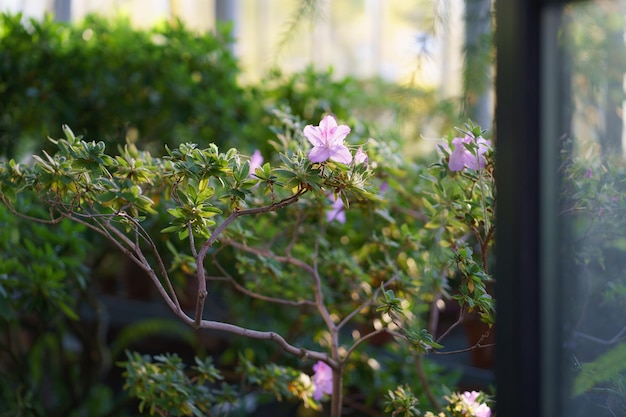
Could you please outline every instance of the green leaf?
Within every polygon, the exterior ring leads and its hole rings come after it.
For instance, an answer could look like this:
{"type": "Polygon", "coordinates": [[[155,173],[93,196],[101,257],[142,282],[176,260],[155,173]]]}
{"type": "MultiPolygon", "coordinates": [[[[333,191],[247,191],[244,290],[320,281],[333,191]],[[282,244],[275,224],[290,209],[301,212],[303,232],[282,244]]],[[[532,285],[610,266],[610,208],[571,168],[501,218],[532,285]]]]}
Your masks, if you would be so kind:
{"type": "Polygon", "coordinates": [[[169,226],[161,230],[161,233],[168,233],[177,232],[184,226],[176,225],[172,225],[174,226],[169,226]]]}
{"type": "Polygon", "coordinates": [[[61,300],[56,299],[56,304],[67,317],[72,320],[75,321],[79,320],[78,316],[66,303],[61,300]]]}
{"type": "Polygon", "coordinates": [[[597,385],[611,380],[626,371],[626,343],[621,343],[598,357],[591,362],[582,364],[581,371],[574,379],[572,390],[574,396],[580,395],[588,391],[597,385]]]}

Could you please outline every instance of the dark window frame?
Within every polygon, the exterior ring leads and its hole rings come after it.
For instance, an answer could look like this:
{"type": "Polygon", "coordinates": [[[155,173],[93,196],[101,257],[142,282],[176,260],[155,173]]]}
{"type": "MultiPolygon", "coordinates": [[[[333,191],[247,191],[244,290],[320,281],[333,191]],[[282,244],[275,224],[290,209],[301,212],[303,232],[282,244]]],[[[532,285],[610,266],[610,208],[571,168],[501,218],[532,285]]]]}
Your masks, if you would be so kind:
{"type": "Polygon", "coordinates": [[[497,47],[496,116],[495,130],[498,201],[497,205],[496,292],[498,314],[496,330],[497,415],[509,417],[556,417],[562,412],[561,345],[561,328],[558,255],[556,245],[560,232],[558,223],[554,221],[557,204],[558,179],[554,167],[558,160],[558,139],[551,143],[542,143],[542,138],[556,137],[568,127],[559,118],[555,98],[567,93],[564,86],[557,82],[563,63],[556,45],[562,1],[516,0],[497,0],[496,5],[496,39],[497,47]]]}

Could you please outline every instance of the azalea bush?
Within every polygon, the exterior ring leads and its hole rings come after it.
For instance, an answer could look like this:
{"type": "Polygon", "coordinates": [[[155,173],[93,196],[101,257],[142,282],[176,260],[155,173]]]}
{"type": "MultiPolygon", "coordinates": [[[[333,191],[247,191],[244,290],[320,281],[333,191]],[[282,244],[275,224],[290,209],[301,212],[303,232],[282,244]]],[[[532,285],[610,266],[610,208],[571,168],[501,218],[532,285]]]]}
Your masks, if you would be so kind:
{"type": "Polygon", "coordinates": [[[495,315],[495,304],[490,292],[490,250],[494,241],[494,201],[493,151],[481,128],[470,124],[441,145],[439,161],[426,165],[405,160],[394,144],[360,135],[328,113],[316,126],[287,113],[277,111],[276,136],[270,143],[273,153],[246,155],[233,148],[223,149],[213,143],[204,149],[191,142],[165,148],[165,155],[157,157],[130,144],[111,155],[103,142],[82,140],[65,125],[65,138],[52,140],[57,151],[35,155],[32,165],[8,161],[0,165],[0,187],[2,200],[11,212],[35,222],[58,223],[69,220],[105,238],[146,273],[162,300],[178,319],[193,328],[222,332],[256,345],[277,347],[281,352],[264,358],[243,348],[236,367],[245,380],[244,389],[229,384],[211,361],[198,358],[194,367],[187,370],[176,356],[143,357],[131,354],[123,365],[130,394],[139,399],[141,410],[162,415],[219,415],[246,408],[242,397],[250,390],[266,392],[278,399],[295,398],[314,410],[325,406],[334,417],[363,403],[388,410],[392,415],[419,415],[422,409],[454,416],[489,415],[477,396],[452,393],[428,378],[429,356],[489,348],[488,338],[495,315]],[[459,351],[446,349],[446,337],[471,314],[478,314],[488,330],[476,342],[459,351]],[[454,300],[460,307],[457,321],[444,332],[437,328],[438,300],[454,300]],[[46,215],[30,215],[20,211],[19,199],[26,195],[36,196],[47,208],[46,215]],[[225,317],[212,317],[212,293],[231,293],[225,317]],[[194,286],[192,308],[181,302],[185,287],[194,286]],[[169,222],[155,232],[153,225],[166,213],[169,222]],[[444,405],[442,399],[450,404],[471,404],[459,409],[444,405]],[[172,276],[184,276],[184,289],[172,276]],[[401,387],[408,382],[419,395],[401,387]],[[399,365],[398,374],[388,371],[399,365]]]}
{"type": "MultiPolygon", "coordinates": [[[[122,209],[138,220],[152,253],[144,248],[146,264],[165,269],[182,311],[195,308],[197,263],[188,239],[178,233],[198,204],[184,201],[207,198],[222,213],[201,205],[199,229],[213,230],[237,207],[226,204],[228,190],[222,181],[233,174],[231,156],[250,163],[248,178],[232,194],[245,193],[241,208],[258,208],[288,193],[297,180],[285,181],[291,168],[281,157],[303,149],[304,159],[328,176],[332,167],[360,167],[366,198],[339,183],[325,183],[272,212],[242,215],[230,223],[204,256],[208,289],[203,317],[276,332],[297,346],[328,351],[326,327],[311,302],[275,303],[274,299],[312,294],[310,281],[302,280],[303,270],[284,260],[286,250],[309,264],[316,258],[330,317],[351,317],[337,329],[342,346],[375,332],[350,352],[343,376],[344,405],[381,409],[385,393],[406,381],[421,381],[415,395],[424,406],[447,394],[441,387],[455,385],[460,375],[423,354],[413,355],[411,342],[396,343],[394,334],[379,329],[413,322],[417,339],[438,338],[436,301],[456,295],[448,290],[456,286],[455,264],[435,220],[428,223],[424,199],[437,204],[427,192],[440,172],[461,179],[442,165],[430,172],[427,161],[411,162],[404,157],[402,136],[411,137],[432,111],[439,112],[434,90],[401,87],[383,81],[336,77],[331,70],[308,69],[290,76],[274,70],[257,85],[243,86],[236,80],[240,70],[232,55],[227,27],[210,34],[197,34],[176,21],[137,31],[124,19],[106,20],[95,15],[74,23],[28,20],[19,15],[0,15],[0,159],[4,162],[2,195],[8,205],[2,207],[3,253],[0,263],[0,401],[11,414],[61,415],[105,415],[125,407],[127,399],[112,382],[130,361],[124,350],[145,352],[156,336],[175,340],[168,351],[191,350],[203,361],[208,351],[230,384],[234,373],[256,375],[237,395],[266,392],[259,402],[273,401],[277,396],[268,383],[270,371],[258,364],[279,363],[285,374],[311,380],[317,361],[284,355],[277,345],[220,333],[208,349],[201,333],[167,318],[144,317],[163,297],[141,266],[107,235],[76,221],[79,217],[59,217],[58,204],[43,195],[57,191],[53,178],[64,184],[76,176],[89,176],[84,185],[101,198],[112,198],[91,211],[122,209]],[[216,194],[190,197],[169,183],[171,172],[156,154],[175,152],[197,156],[217,146],[216,154],[227,154],[233,146],[238,148],[209,181],[216,194]],[[354,161],[310,162],[303,127],[315,128],[330,113],[351,129],[345,140],[354,161]],[[397,298],[405,316],[395,318],[377,309],[377,297],[397,298]],[[45,139],[63,134],[62,122],[85,136],[85,144],[45,139]],[[95,166],[101,164],[117,172],[105,186],[98,182],[109,175],[95,166]],[[267,163],[271,180],[262,184],[256,171],[267,163]],[[125,199],[141,206],[137,212],[127,212],[125,199]],[[350,314],[369,298],[374,301],[357,314],[350,314]],[[397,276],[384,293],[379,284],[397,276]],[[129,315],[119,303],[139,308],[129,315]],[[41,158],[34,163],[16,163],[30,160],[32,152],[41,158]]],[[[307,389],[301,398],[284,385],[279,398],[318,408],[331,397],[326,393],[318,402],[307,389]]],[[[469,258],[477,260],[480,253],[468,240],[469,258]]],[[[73,210],[87,203],[80,198],[64,208],[73,210]]],[[[315,185],[319,174],[300,178],[315,185]]],[[[209,162],[195,161],[191,169],[209,162]]]]}

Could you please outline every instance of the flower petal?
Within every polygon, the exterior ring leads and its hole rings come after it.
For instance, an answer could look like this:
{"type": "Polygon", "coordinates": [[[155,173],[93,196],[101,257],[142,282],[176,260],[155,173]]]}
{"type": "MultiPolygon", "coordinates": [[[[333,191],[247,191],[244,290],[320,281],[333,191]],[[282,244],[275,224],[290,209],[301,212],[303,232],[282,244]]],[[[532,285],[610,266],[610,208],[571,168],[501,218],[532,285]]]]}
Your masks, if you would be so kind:
{"type": "Polygon", "coordinates": [[[330,115],[326,115],[320,122],[319,126],[320,130],[324,131],[328,131],[332,129],[333,128],[337,127],[337,123],[334,117],[330,115]]]}
{"type": "Polygon", "coordinates": [[[307,125],[303,130],[304,135],[309,141],[312,145],[316,146],[320,146],[324,145],[324,138],[320,128],[312,125],[307,125]]]}
{"type": "Polygon", "coordinates": [[[312,378],[312,380],[315,386],[315,392],[313,397],[317,402],[322,398],[323,394],[332,394],[332,369],[324,362],[319,361],[312,367],[315,372],[312,378]]]}
{"type": "Polygon", "coordinates": [[[343,202],[340,198],[335,199],[335,197],[331,195],[331,199],[333,202],[331,209],[326,212],[326,218],[329,223],[335,220],[345,225],[346,219],[345,208],[343,202]]]}
{"type": "Polygon", "coordinates": [[[355,164],[359,165],[357,164],[365,163],[368,161],[368,157],[366,153],[366,152],[363,151],[362,147],[359,147],[354,157],[355,164]]]}
{"type": "Polygon", "coordinates": [[[249,176],[253,176],[256,169],[260,167],[263,163],[264,160],[262,154],[261,156],[261,152],[257,149],[258,150],[255,150],[250,159],[249,176]]]}
{"type": "Polygon", "coordinates": [[[329,145],[342,145],[344,140],[351,130],[348,126],[344,125],[340,125],[333,129],[331,134],[328,138],[329,145]]]}
{"type": "Polygon", "coordinates": [[[327,160],[331,157],[331,153],[329,149],[325,147],[317,146],[316,146],[309,152],[308,157],[312,162],[319,163],[323,162],[327,160]]]}
{"type": "Polygon", "coordinates": [[[460,171],[464,169],[466,161],[466,157],[465,153],[468,151],[461,145],[455,145],[454,151],[450,154],[448,166],[451,171],[460,171]]]}
{"type": "Polygon", "coordinates": [[[474,411],[476,417],[490,417],[491,415],[491,410],[485,403],[481,403],[474,411]]]}
{"type": "Polygon", "coordinates": [[[340,145],[342,146],[335,146],[328,149],[330,159],[341,163],[348,164],[352,161],[352,156],[349,150],[346,146],[340,145]]]}

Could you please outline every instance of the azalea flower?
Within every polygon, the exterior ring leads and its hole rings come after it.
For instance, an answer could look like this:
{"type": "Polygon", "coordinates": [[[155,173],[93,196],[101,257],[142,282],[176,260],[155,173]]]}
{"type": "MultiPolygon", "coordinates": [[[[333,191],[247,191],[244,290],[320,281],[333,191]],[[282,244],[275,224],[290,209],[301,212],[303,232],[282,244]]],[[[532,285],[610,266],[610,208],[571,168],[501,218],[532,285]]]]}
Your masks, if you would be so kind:
{"type": "Polygon", "coordinates": [[[354,157],[354,160],[355,164],[367,163],[368,159],[367,153],[363,151],[362,147],[359,147],[354,157]]]}
{"type": "Polygon", "coordinates": [[[459,397],[463,405],[463,409],[467,411],[471,416],[476,417],[491,417],[491,411],[489,407],[484,403],[479,403],[477,400],[480,394],[479,392],[473,391],[470,392],[466,391],[459,397]]]}
{"type": "Polygon", "coordinates": [[[312,397],[317,401],[321,400],[324,394],[332,394],[332,368],[328,365],[322,361],[318,361],[313,367],[314,372],[315,372],[312,378],[315,387],[315,391],[312,397]]]}
{"type": "Polygon", "coordinates": [[[491,417],[491,409],[484,403],[479,402],[478,399],[481,394],[480,392],[472,391],[466,391],[461,394],[457,393],[453,393],[450,397],[445,397],[449,404],[446,408],[452,417],[491,417]]]}
{"type": "Polygon", "coordinates": [[[448,167],[452,171],[461,171],[466,167],[471,169],[478,170],[485,167],[486,161],[484,155],[489,149],[491,145],[490,142],[480,136],[477,138],[467,135],[463,138],[455,138],[451,141],[455,148],[450,155],[448,167]],[[465,144],[473,144],[477,145],[476,156],[466,148],[465,144]]]}
{"type": "Polygon", "coordinates": [[[480,394],[480,393],[476,391],[472,391],[470,392],[466,391],[462,394],[462,398],[465,403],[469,405],[473,405],[480,394]]]}
{"type": "Polygon", "coordinates": [[[484,403],[480,403],[480,405],[473,410],[474,414],[475,417],[490,417],[491,415],[491,409],[484,403]]]}
{"type": "Polygon", "coordinates": [[[253,176],[256,169],[260,167],[261,167],[262,163],[263,163],[264,159],[259,150],[257,150],[259,149],[255,150],[250,159],[250,166],[249,170],[250,170],[249,176],[253,176]]]}
{"type": "Polygon", "coordinates": [[[379,187],[379,191],[381,195],[386,193],[389,187],[389,185],[387,181],[383,181],[380,185],[379,187]]]}
{"type": "Polygon", "coordinates": [[[327,222],[331,222],[335,220],[340,223],[345,224],[346,220],[345,208],[343,202],[340,198],[337,198],[333,195],[331,195],[331,199],[333,202],[331,209],[326,212],[327,222]]]}
{"type": "Polygon", "coordinates": [[[338,125],[334,117],[328,115],[323,118],[318,126],[307,125],[303,131],[304,135],[314,147],[308,154],[309,159],[313,162],[320,163],[330,159],[341,163],[348,164],[352,161],[352,156],[349,150],[344,144],[344,139],[350,132],[350,128],[345,125],[338,125]]]}

